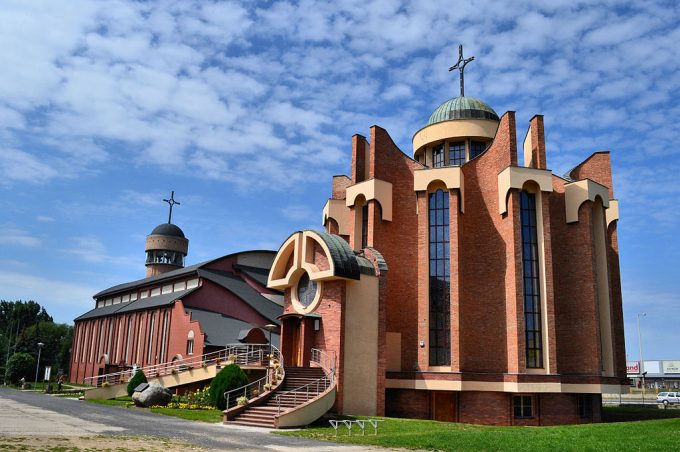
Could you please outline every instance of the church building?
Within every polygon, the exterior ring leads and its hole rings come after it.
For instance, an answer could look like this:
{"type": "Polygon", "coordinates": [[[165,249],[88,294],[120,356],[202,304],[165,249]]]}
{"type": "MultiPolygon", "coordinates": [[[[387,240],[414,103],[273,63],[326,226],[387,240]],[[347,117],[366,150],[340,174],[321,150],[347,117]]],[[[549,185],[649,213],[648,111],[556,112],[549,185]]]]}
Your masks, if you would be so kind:
{"type": "Polygon", "coordinates": [[[266,287],[268,273],[275,255],[274,251],[245,251],[227,255],[186,267],[184,261],[188,251],[188,240],[181,229],[171,222],[174,194],[168,201],[171,210],[168,222],[155,227],[146,239],[146,278],[110,287],[94,295],[94,308],[75,319],[74,334],[69,376],[71,382],[96,384],[95,377],[140,367],[169,363],[182,363],[187,359],[222,349],[229,344],[246,343],[267,344],[270,336],[261,329],[268,325],[274,332],[271,342],[278,344],[278,317],[282,312],[282,293],[266,287]]]}
{"type": "Polygon", "coordinates": [[[562,176],[549,170],[542,115],[534,115],[519,147],[513,110],[499,116],[486,102],[464,95],[461,75],[466,62],[460,50],[461,95],[443,102],[413,136],[409,156],[397,147],[386,130],[372,125],[368,136],[352,136],[351,174],[333,177],[330,198],[323,209],[324,231],[295,231],[280,247],[269,274],[268,288],[285,292],[281,321],[281,349],[287,366],[310,366],[312,349],[323,351],[334,359],[335,411],[342,414],[375,415],[497,425],[542,425],[598,422],[601,418],[601,393],[620,393],[627,385],[617,233],[618,203],[614,194],[609,152],[596,152],[562,176]]]}

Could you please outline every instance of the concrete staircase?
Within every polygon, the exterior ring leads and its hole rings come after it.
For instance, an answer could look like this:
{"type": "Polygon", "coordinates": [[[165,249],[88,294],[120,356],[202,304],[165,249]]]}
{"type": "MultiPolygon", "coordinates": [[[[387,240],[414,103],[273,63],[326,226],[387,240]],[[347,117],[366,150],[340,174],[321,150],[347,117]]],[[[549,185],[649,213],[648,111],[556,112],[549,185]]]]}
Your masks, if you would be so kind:
{"type": "Polygon", "coordinates": [[[325,391],[328,386],[327,380],[322,380],[325,375],[323,369],[318,367],[285,367],[285,379],[278,390],[261,405],[249,406],[243,411],[235,416],[229,423],[270,428],[276,428],[274,417],[281,413],[298,408],[325,391]]]}

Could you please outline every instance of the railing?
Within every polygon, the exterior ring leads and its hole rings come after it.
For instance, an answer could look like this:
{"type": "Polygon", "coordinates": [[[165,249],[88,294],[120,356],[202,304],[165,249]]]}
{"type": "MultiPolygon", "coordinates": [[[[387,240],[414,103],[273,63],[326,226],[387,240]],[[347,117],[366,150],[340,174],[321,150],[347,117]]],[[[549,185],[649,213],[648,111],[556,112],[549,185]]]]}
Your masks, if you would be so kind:
{"type": "Polygon", "coordinates": [[[225,392],[224,396],[226,400],[226,406],[225,410],[232,408],[238,404],[238,399],[244,397],[248,400],[260,396],[267,390],[271,390],[275,385],[277,381],[282,381],[285,376],[283,361],[283,356],[278,348],[272,346],[271,351],[273,353],[267,355],[269,369],[264,377],[238,388],[225,392]]]}
{"type": "MultiPolygon", "coordinates": [[[[270,350],[270,344],[229,344],[225,349],[205,354],[158,364],[141,367],[108,374],[85,378],[83,382],[89,385],[99,387],[102,383],[115,384],[127,382],[133,376],[135,372],[141,370],[149,378],[159,377],[178,373],[190,369],[204,367],[213,364],[220,364],[227,361],[243,366],[250,365],[266,365],[267,357],[270,350]]],[[[271,346],[271,350],[279,350],[271,346]]]]}
{"type": "Polygon", "coordinates": [[[324,392],[329,388],[333,386],[335,381],[335,352],[331,355],[320,349],[311,349],[310,365],[315,363],[324,370],[324,376],[314,381],[289,391],[282,391],[278,392],[275,398],[277,405],[277,415],[281,414],[281,396],[288,395],[293,397],[293,402],[296,406],[300,397],[301,401],[306,402],[324,392]],[[310,391],[312,396],[310,399],[310,391]]]}

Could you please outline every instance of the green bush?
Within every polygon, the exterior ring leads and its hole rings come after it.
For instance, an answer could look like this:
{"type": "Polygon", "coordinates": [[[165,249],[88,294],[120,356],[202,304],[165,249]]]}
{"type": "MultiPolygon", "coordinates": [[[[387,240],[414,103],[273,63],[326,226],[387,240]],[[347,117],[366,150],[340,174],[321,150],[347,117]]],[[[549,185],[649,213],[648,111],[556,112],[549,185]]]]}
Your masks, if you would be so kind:
{"type": "Polygon", "coordinates": [[[248,378],[244,371],[236,364],[230,364],[221,369],[221,370],[212,381],[210,387],[210,393],[212,405],[221,410],[226,409],[226,399],[223,397],[225,392],[248,384],[248,378]]]}
{"type": "Polygon", "coordinates": [[[127,386],[127,390],[128,396],[132,396],[134,390],[139,384],[148,382],[147,378],[142,370],[138,370],[135,374],[130,380],[127,386]]]}
{"type": "Polygon", "coordinates": [[[13,384],[18,384],[20,379],[24,377],[26,381],[31,381],[31,377],[34,376],[36,361],[29,353],[16,353],[11,356],[7,364],[6,371],[6,379],[13,384]]]}

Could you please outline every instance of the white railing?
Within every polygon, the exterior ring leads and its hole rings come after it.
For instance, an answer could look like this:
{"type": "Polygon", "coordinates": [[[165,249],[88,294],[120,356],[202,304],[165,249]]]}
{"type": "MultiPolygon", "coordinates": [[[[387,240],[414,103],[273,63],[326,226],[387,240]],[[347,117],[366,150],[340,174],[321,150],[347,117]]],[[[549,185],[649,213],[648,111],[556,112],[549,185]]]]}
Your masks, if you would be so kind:
{"type": "MultiPolygon", "coordinates": [[[[268,344],[229,344],[225,349],[205,354],[137,368],[136,371],[142,370],[147,378],[154,378],[182,372],[186,370],[203,367],[214,364],[220,364],[228,361],[242,366],[253,365],[267,366],[270,351],[279,350],[268,344]]],[[[127,369],[123,371],[85,378],[83,384],[99,387],[105,382],[112,385],[127,382],[134,374],[133,369],[127,369]]]]}
{"type": "Polygon", "coordinates": [[[268,355],[268,367],[267,374],[263,377],[244,386],[225,392],[224,396],[226,400],[226,406],[225,410],[232,408],[238,404],[238,399],[244,397],[248,400],[258,397],[274,387],[278,381],[283,381],[285,374],[283,363],[283,356],[278,348],[272,346],[272,353],[268,355]]]}
{"type": "Polygon", "coordinates": [[[330,354],[320,349],[311,349],[310,365],[316,364],[324,370],[324,376],[316,380],[289,391],[279,391],[275,398],[277,405],[277,415],[281,413],[281,396],[288,395],[289,400],[292,395],[294,405],[298,405],[298,397],[301,402],[306,402],[318,396],[330,388],[334,386],[335,380],[335,353],[330,354]]]}

